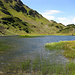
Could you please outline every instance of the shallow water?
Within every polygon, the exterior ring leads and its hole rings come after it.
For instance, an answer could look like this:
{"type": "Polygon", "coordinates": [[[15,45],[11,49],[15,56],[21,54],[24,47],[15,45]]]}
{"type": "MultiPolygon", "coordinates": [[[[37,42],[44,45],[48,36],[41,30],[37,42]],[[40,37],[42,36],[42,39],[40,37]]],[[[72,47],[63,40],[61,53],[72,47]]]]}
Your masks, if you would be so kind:
{"type": "Polygon", "coordinates": [[[51,62],[61,63],[65,63],[69,60],[67,59],[62,55],[61,56],[60,52],[58,53],[55,51],[50,51],[46,50],[45,45],[47,43],[55,42],[64,41],[75,40],[75,36],[52,36],[54,35],[50,36],[39,37],[31,38],[20,38],[17,36],[0,36],[0,41],[6,41],[8,45],[9,44],[12,45],[13,48],[10,48],[10,51],[6,53],[2,54],[0,54],[0,66],[4,66],[2,65],[13,62],[22,62],[26,59],[33,59],[38,56],[40,56],[41,59],[43,57],[49,60],[51,62]]]}

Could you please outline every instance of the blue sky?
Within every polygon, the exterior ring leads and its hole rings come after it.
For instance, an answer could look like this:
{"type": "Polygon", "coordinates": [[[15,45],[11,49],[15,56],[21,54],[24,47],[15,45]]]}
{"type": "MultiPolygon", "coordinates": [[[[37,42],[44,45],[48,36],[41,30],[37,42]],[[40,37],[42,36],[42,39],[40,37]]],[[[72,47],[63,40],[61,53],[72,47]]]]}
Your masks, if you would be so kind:
{"type": "Polygon", "coordinates": [[[75,0],[21,0],[24,4],[28,6],[32,9],[36,10],[37,11],[41,14],[46,18],[49,20],[54,20],[59,23],[61,23],[65,25],[70,24],[75,24],[75,8],[74,10],[75,6],[75,0]]]}

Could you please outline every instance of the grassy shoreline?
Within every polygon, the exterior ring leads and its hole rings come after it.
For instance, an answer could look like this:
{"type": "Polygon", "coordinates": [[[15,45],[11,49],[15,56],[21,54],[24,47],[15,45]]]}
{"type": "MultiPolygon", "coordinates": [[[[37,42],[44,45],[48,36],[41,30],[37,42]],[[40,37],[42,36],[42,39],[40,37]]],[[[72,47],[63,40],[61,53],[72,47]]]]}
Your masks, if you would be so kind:
{"type": "Polygon", "coordinates": [[[75,34],[72,35],[72,33],[65,34],[61,33],[57,33],[53,34],[18,34],[14,35],[16,34],[12,35],[0,35],[1,36],[19,36],[21,38],[27,38],[25,37],[30,38],[28,37],[32,38],[30,37],[34,38],[33,37],[46,36],[54,35],[57,36],[75,36],[75,34]]]}
{"type": "Polygon", "coordinates": [[[69,58],[70,59],[75,59],[75,41],[59,41],[61,42],[56,42],[44,44],[46,45],[44,46],[50,50],[64,50],[64,53],[63,53],[65,57],[69,58]]]}
{"type": "Polygon", "coordinates": [[[43,59],[41,59],[38,57],[33,60],[33,61],[29,59],[25,60],[25,62],[21,62],[19,66],[16,62],[16,65],[15,63],[11,65],[9,65],[6,67],[5,68],[5,74],[3,73],[5,75],[14,75],[12,74],[17,75],[75,75],[75,63],[74,62],[70,62],[65,65],[66,66],[59,64],[51,63],[45,59],[41,58],[43,59]]]}
{"type": "MultiPolygon", "coordinates": [[[[48,36],[52,35],[57,36],[73,36],[71,34],[27,34],[23,35],[17,35],[21,38],[32,38],[37,37],[48,36]]],[[[75,36],[74,34],[73,37],[74,36],[75,36]]]]}

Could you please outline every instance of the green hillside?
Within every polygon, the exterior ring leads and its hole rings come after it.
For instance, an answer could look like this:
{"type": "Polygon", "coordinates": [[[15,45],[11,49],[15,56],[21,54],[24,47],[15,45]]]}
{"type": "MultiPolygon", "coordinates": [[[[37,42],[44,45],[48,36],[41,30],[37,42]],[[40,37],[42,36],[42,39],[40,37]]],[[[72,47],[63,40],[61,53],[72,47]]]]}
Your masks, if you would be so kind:
{"type": "Polygon", "coordinates": [[[45,18],[40,14],[36,11],[32,9],[31,9],[27,6],[23,4],[20,0],[0,0],[0,35],[20,35],[24,34],[22,35],[27,34],[54,34],[61,30],[65,28],[65,26],[60,23],[58,23],[52,20],[50,21],[45,18]]]}
{"type": "Polygon", "coordinates": [[[60,29],[58,33],[63,33],[73,35],[75,35],[75,25],[74,24],[70,24],[68,25],[63,29],[61,31],[60,29]]]}

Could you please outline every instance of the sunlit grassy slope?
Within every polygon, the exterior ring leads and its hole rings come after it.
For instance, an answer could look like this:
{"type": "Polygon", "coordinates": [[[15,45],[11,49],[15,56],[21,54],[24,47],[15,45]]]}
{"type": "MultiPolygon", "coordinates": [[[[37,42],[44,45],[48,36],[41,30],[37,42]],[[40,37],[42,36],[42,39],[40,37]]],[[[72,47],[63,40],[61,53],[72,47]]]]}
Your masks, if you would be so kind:
{"type": "Polygon", "coordinates": [[[27,6],[23,4],[20,0],[0,0],[0,35],[17,35],[32,34],[53,34],[57,33],[57,32],[65,27],[65,26],[60,23],[58,23],[52,20],[50,21],[45,18],[40,14],[36,11],[32,9],[31,9],[27,6]]]}
{"type": "Polygon", "coordinates": [[[74,24],[70,24],[68,25],[63,29],[58,31],[58,33],[67,34],[71,35],[75,35],[75,25],[74,24]]]}

